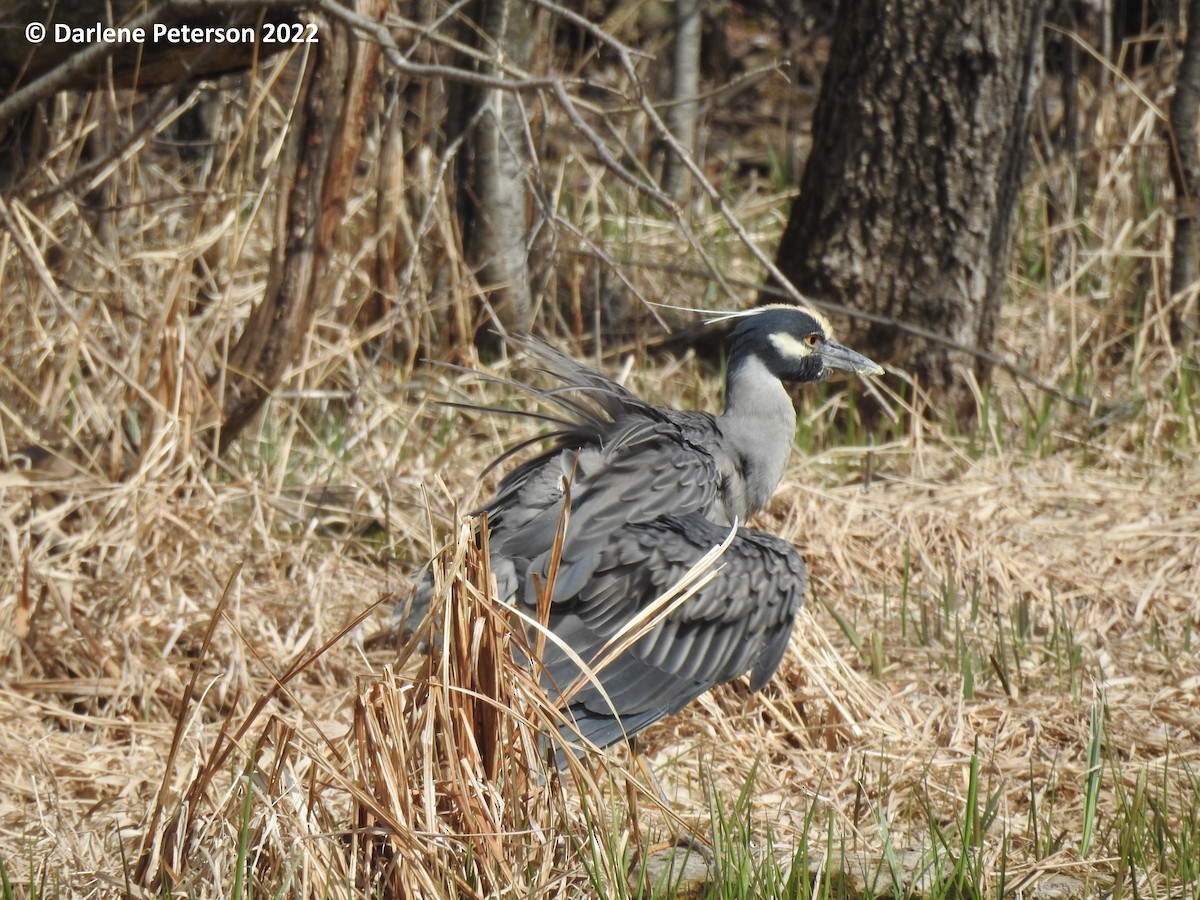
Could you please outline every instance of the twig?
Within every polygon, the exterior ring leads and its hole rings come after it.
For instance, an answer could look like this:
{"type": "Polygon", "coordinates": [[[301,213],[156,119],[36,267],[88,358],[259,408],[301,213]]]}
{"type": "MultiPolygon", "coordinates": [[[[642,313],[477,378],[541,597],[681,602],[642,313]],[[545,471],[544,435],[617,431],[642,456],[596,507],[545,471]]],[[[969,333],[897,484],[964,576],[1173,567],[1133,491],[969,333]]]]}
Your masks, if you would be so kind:
{"type": "MultiPolygon", "coordinates": [[[[128,158],[141,146],[138,142],[149,133],[156,133],[165,125],[161,117],[175,99],[179,90],[191,77],[195,62],[207,55],[218,44],[211,44],[185,68],[172,84],[160,90],[138,123],[108,152],[75,169],[68,177],[47,190],[31,198],[27,205],[35,209],[54,197],[69,191],[79,184],[91,178],[94,173],[101,171],[115,160],[128,158]]],[[[182,113],[182,108],[175,111],[175,117],[182,113]]]]}
{"type": "Polygon", "coordinates": [[[401,52],[388,27],[383,22],[360,15],[335,0],[319,0],[317,8],[340,20],[354,29],[370,36],[383,48],[384,55],[396,70],[410,76],[445,80],[478,87],[514,91],[551,89],[563,79],[548,77],[504,77],[490,76],[458,67],[417,63],[413,62],[401,52]]]}
{"type": "MultiPolygon", "coordinates": [[[[654,130],[680,159],[704,192],[716,205],[719,213],[759,263],[788,291],[788,295],[795,303],[808,302],[783,274],[750,236],[738,218],[729,207],[716,187],[712,185],[692,156],[679,142],[648,98],[637,75],[629,48],[588,19],[549,0],[530,0],[536,5],[567,20],[611,49],[634,87],[636,104],[646,115],[654,130]]],[[[694,251],[703,259],[713,278],[728,296],[735,295],[721,270],[683,220],[682,211],[675,202],[662,205],[673,217],[694,251]]]]}
{"type": "Polygon", "coordinates": [[[640,179],[623,166],[614,158],[601,137],[580,116],[571,97],[567,94],[561,83],[553,85],[553,93],[572,123],[589,142],[597,152],[603,164],[623,181],[661,205],[676,218],[681,217],[681,211],[676,203],[664,192],[640,179]]]}
{"type": "Polygon", "coordinates": [[[226,582],[224,589],[214,609],[203,637],[190,680],[186,686],[181,700],[168,755],[164,768],[162,780],[157,794],[149,826],[144,833],[134,879],[140,884],[144,884],[153,862],[151,851],[158,832],[159,823],[166,805],[167,797],[174,773],[174,767],[187,725],[191,718],[191,704],[194,697],[202,668],[223,610],[242,569],[242,562],[237,562],[226,582]]]}

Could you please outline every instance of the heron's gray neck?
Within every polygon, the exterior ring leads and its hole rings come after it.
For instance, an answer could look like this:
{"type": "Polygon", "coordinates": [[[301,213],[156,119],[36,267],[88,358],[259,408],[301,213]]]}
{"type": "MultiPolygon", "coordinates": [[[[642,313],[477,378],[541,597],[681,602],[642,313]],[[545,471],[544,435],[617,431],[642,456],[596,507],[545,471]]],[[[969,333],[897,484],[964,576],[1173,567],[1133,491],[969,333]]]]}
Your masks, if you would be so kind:
{"type": "Polygon", "coordinates": [[[756,358],[750,357],[742,360],[727,373],[725,411],[722,417],[722,431],[742,461],[746,516],[752,515],[765,506],[780,482],[789,457],[796,426],[796,414],[791,398],[781,382],[756,358]]]}

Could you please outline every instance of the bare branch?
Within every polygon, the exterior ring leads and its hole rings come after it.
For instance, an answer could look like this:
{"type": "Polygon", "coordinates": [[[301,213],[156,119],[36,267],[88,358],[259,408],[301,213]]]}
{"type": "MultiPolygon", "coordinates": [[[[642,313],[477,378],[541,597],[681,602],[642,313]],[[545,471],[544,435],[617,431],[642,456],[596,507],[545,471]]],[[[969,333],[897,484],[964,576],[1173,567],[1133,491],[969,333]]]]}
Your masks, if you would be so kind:
{"type": "Polygon", "coordinates": [[[600,158],[602,163],[623,181],[661,205],[674,216],[678,217],[681,213],[678,206],[667,194],[633,174],[612,155],[604,141],[583,119],[570,96],[561,83],[556,83],[552,89],[556,98],[571,122],[576,128],[593,146],[600,158]]]}
{"type": "Polygon", "coordinates": [[[483,88],[515,91],[550,89],[563,80],[557,78],[509,77],[493,76],[451,66],[414,63],[400,50],[387,25],[381,21],[365,17],[351,10],[335,0],[319,0],[317,7],[357,30],[370,36],[381,46],[388,61],[398,72],[415,77],[437,78],[483,88]]]}
{"type": "MultiPolygon", "coordinates": [[[[671,131],[645,93],[633,64],[633,55],[629,48],[596,24],[550,0],[530,0],[537,5],[567,20],[613,51],[635,90],[635,102],[648,118],[654,130],[680,160],[709,199],[715,203],[718,211],[741,241],[766,271],[782,285],[793,302],[801,303],[808,302],[775,265],[768,255],[758,246],[718,190],[708,179],[690,154],[671,131]]],[[[684,223],[682,213],[678,205],[671,201],[662,205],[674,218],[695,252],[703,259],[713,278],[728,296],[735,296],[720,268],[684,223]]]]}

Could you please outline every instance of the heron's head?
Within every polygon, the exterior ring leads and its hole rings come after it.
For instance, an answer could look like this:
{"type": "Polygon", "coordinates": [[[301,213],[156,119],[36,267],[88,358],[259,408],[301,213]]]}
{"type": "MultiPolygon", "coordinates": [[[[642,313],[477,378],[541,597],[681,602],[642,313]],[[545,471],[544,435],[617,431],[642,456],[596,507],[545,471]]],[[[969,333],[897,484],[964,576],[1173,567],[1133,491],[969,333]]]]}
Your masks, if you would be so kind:
{"type": "Polygon", "coordinates": [[[810,308],[782,304],[761,307],[738,317],[730,335],[730,365],[731,369],[750,357],[759,360],[765,368],[782,381],[799,382],[814,382],[826,380],[836,372],[866,375],[880,375],[884,371],[876,362],[834,341],[829,321],[820,313],[810,308]]]}

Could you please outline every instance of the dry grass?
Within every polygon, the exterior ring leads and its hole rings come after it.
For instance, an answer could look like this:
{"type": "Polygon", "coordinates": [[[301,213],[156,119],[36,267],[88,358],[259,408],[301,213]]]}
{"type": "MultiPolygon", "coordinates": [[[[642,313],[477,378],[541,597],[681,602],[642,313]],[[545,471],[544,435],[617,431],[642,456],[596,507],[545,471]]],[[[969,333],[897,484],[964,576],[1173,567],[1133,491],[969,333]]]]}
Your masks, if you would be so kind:
{"type": "MultiPolygon", "coordinates": [[[[36,203],[8,199],[0,239],[0,516],[0,858],[15,895],[185,894],[238,897],[251,890],[298,896],[621,893],[655,843],[692,831],[727,852],[732,833],[713,810],[734,810],[754,864],[807,847],[811,863],[873,871],[890,854],[903,881],[934,894],[917,869],[944,872],[959,829],[987,894],[1049,886],[1181,897],[1200,830],[1200,550],[1200,415],[1193,369],[1165,338],[1175,300],[1164,295],[1163,156],[1139,98],[1118,89],[1096,95],[1096,149],[1073,168],[1049,163],[1031,177],[1000,349],[1043,379],[1095,400],[1086,408],[1048,400],[1005,374],[980,392],[982,427],[958,436],[909,416],[866,448],[842,446],[863,429],[844,394],[806,398],[806,444],[761,525],[797,542],[811,569],[813,593],[777,679],[757,696],[733,684],[645,734],[645,746],[673,802],[666,813],[617,762],[546,774],[538,732],[553,715],[506,652],[513,638],[485,591],[486,571],[457,523],[477,497],[484,464],[529,427],[448,413],[430,402],[484,391],[466,375],[412,364],[418,346],[436,347],[445,319],[469,315],[474,294],[435,160],[416,155],[395,228],[418,248],[398,265],[394,354],[382,354],[348,323],[369,293],[377,159],[364,161],[363,192],[349,210],[338,274],[304,355],[256,428],[222,461],[203,452],[205,378],[262,288],[278,122],[286,112],[288,66],[277,66],[219,108],[218,152],[198,171],[148,140],[87,201],[70,191],[36,203]],[[444,543],[448,633],[429,658],[380,635],[394,596],[444,543]],[[1043,203],[1088,183],[1078,220],[1046,228],[1043,203]],[[15,451],[36,443],[54,464],[29,471],[15,451]],[[116,212],[95,212],[99,194],[121,202],[116,212]]],[[[677,300],[698,290],[673,264],[688,248],[668,221],[639,213],[633,192],[606,186],[595,161],[572,151],[554,164],[558,245],[543,257],[545,294],[562,300],[545,318],[579,339],[607,314],[657,334],[644,308],[608,297],[615,279],[592,251],[638,250],[620,272],[641,295],[677,300]]],[[[632,384],[663,402],[714,408],[720,387],[698,364],[633,362],[632,384]]],[[[101,116],[63,99],[55,155],[26,200],[69,176],[101,116]]],[[[696,208],[692,228],[737,284],[759,274],[717,215],[696,208]]],[[[753,233],[768,243],[782,223],[783,196],[749,186],[734,205],[753,233]]]]}

